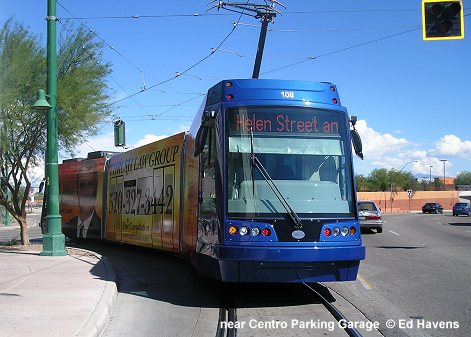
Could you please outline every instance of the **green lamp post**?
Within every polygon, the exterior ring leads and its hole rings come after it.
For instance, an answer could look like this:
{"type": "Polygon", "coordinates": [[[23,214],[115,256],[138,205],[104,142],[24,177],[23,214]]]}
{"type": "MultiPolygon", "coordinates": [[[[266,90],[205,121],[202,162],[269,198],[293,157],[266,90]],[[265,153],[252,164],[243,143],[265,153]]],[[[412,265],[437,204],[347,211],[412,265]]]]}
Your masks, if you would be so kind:
{"type": "Polygon", "coordinates": [[[61,216],[59,210],[59,190],[58,167],[57,123],[57,66],[56,43],[56,0],[48,0],[47,17],[47,87],[49,102],[46,100],[46,96],[43,90],[38,90],[38,98],[33,107],[40,110],[47,110],[47,133],[46,156],[45,166],[47,197],[47,209],[46,222],[47,228],[46,232],[43,236],[43,249],[40,255],[47,256],[63,256],[67,255],[65,248],[65,237],[62,233],[61,228],[61,216]]]}

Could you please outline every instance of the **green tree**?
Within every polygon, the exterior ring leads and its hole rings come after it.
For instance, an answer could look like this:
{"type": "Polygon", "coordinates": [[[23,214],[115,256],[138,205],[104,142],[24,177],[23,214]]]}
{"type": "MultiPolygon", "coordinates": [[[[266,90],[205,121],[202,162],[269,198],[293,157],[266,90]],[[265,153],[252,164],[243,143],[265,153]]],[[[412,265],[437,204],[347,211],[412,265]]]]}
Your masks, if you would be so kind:
{"type": "Polygon", "coordinates": [[[374,169],[370,174],[368,177],[368,182],[370,187],[370,191],[386,191],[390,189],[391,180],[390,176],[390,172],[386,169],[382,168],[383,169],[374,169]]]}
{"type": "MultiPolygon", "coordinates": [[[[31,187],[29,172],[30,168],[39,165],[43,158],[46,145],[46,117],[44,113],[37,112],[32,109],[37,90],[46,87],[46,53],[38,38],[31,34],[24,26],[9,19],[0,28],[0,175],[6,188],[11,192],[11,198],[7,200],[5,193],[0,190],[0,202],[20,224],[22,245],[29,244],[26,219],[26,203],[31,187]]],[[[96,134],[100,123],[111,113],[105,102],[109,99],[106,93],[106,77],[111,71],[111,65],[102,61],[102,43],[94,41],[92,33],[79,28],[73,31],[59,41],[58,58],[58,99],[57,103],[59,147],[69,153],[73,153],[73,148],[88,136],[96,134]]]]}
{"type": "Polygon", "coordinates": [[[471,172],[469,171],[463,171],[458,174],[455,180],[455,185],[471,185],[471,172]]]}
{"type": "Polygon", "coordinates": [[[395,190],[402,191],[406,191],[410,189],[413,190],[417,190],[417,189],[419,185],[416,178],[415,178],[411,172],[397,172],[393,170],[394,171],[390,171],[390,176],[392,177],[395,188],[395,190]]]}
{"type": "Polygon", "coordinates": [[[393,191],[405,191],[409,189],[416,190],[419,186],[417,180],[411,172],[399,172],[393,169],[390,170],[382,168],[384,169],[376,169],[371,172],[366,178],[362,176],[356,176],[357,188],[358,191],[390,191],[392,187],[393,191]]]}
{"type": "Polygon", "coordinates": [[[368,186],[367,178],[363,175],[355,175],[356,185],[357,192],[358,191],[368,191],[368,186]]]}

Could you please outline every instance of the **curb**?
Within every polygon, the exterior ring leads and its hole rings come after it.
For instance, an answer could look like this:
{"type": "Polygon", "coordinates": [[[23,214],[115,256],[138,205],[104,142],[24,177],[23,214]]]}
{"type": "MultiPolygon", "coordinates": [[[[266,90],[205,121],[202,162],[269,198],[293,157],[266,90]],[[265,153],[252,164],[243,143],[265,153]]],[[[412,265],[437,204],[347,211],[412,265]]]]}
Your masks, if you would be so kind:
{"type": "Polygon", "coordinates": [[[81,337],[97,337],[102,336],[114,311],[117,300],[118,293],[116,283],[116,275],[110,263],[106,258],[95,252],[74,247],[72,248],[95,255],[101,261],[98,263],[103,263],[106,271],[106,284],[97,305],[84,324],[77,333],[76,336],[81,337]]]}

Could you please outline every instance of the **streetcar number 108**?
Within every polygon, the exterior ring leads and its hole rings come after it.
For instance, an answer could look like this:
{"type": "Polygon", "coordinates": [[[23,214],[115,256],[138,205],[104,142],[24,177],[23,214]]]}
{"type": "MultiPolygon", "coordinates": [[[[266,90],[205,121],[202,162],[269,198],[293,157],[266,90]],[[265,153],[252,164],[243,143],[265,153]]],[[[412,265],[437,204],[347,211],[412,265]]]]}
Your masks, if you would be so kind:
{"type": "Polygon", "coordinates": [[[282,97],[285,98],[293,98],[295,97],[294,92],[290,91],[282,91],[281,94],[282,97]]]}

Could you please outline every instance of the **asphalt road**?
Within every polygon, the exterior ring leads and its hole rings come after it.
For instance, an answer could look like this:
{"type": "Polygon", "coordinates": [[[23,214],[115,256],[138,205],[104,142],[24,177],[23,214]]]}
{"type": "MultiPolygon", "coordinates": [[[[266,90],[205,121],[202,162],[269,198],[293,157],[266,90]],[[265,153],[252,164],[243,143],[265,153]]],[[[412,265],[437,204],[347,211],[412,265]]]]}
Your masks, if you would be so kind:
{"type": "Polygon", "coordinates": [[[161,252],[108,244],[89,248],[107,257],[117,274],[119,295],[116,308],[106,331],[103,337],[156,336],[192,336],[199,337],[215,335],[218,320],[219,308],[219,291],[217,283],[210,280],[204,282],[187,262],[161,252]]]}
{"type": "Polygon", "coordinates": [[[359,277],[356,282],[329,285],[360,309],[369,320],[380,322],[380,331],[386,336],[469,336],[471,332],[471,323],[469,318],[471,314],[471,217],[454,217],[449,213],[443,214],[401,214],[384,216],[383,234],[363,234],[363,240],[366,247],[366,260],[361,263],[359,277]],[[394,328],[386,327],[386,322],[394,328]]]}
{"type": "MultiPolygon", "coordinates": [[[[454,336],[463,337],[471,335],[471,288],[469,284],[471,279],[471,217],[453,217],[450,213],[440,214],[406,214],[384,215],[383,234],[368,233],[362,236],[367,250],[366,260],[361,263],[359,276],[356,282],[328,283],[329,287],[355,305],[370,321],[379,323],[381,333],[387,337],[406,336],[454,336]],[[385,324],[393,324],[392,329],[385,324]]],[[[214,336],[222,289],[217,282],[201,279],[187,262],[162,253],[128,249],[124,255],[116,246],[101,245],[89,247],[110,259],[118,275],[120,295],[116,312],[105,335],[106,337],[127,336],[214,336]],[[162,302],[163,306],[155,306],[155,302],[162,302]]],[[[290,299],[289,291],[265,288],[260,291],[287,293],[286,299],[269,306],[271,317],[275,312],[284,313],[277,308],[285,306],[312,308],[315,303],[306,303],[304,299],[290,299]]],[[[240,299],[244,293],[249,295],[245,298],[241,315],[251,307],[259,314],[262,306],[257,301],[266,303],[266,299],[257,297],[257,288],[249,292],[241,288],[234,291],[240,299]]],[[[0,233],[0,240],[10,240],[17,230],[4,228],[0,233]]],[[[29,232],[32,238],[41,237],[39,227],[32,227],[29,232]]]]}
{"type": "MultiPolygon", "coordinates": [[[[31,243],[35,243],[42,242],[42,235],[41,228],[38,226],[40,221],[41,212],[41,208],[33,208],[32,212],[27,214],[28,233],[31,243]]],[[[20,235],[19,226],[17,222],[10,216],[10,226],[5,226],[3,222],[3,217],[1,218],[0,223],[0,243],[6,243],[20,240],[20,235]]]]}
{"type": "MultiPolygon", "coordinates": [[[[117,276],[119,293],[116,309],[103,337],[151,336],[200,337],[216,336],[218,326],[219,308],[237,308],[237,336],[319,336],[343,337],[347,335],[343,329],[339,328],[333,317],[318,300],[299,285],[289,284],[224,284],[199,276],[189,263],[173,256],[160,252],[126,246],[103,244],[98,246],[81,242],[80,247],[90,249],[106,256],[113,266],[117,276]],[[301,326],[312,322],[320,325],[322,321],[325,326],[301,326]]],[[[324,295],[330,299],[328,291],[324,290],[324,295]]]]}

